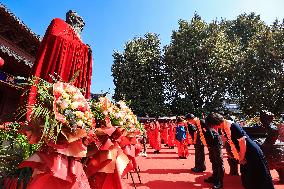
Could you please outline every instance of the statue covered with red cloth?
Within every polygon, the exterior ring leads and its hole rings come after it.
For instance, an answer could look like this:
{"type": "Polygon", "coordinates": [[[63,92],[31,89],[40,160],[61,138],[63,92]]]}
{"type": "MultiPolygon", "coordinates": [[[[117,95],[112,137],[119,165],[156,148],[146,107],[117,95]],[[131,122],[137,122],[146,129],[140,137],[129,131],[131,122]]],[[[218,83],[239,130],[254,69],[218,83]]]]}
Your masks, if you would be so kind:
{"type": "MultiPolygon", "coordinates": [[[[47,81],[52,83],[54,77],[64,82],[69,82],[75,76],[73,85],[79,88],[84,89],[83,93],[86,98],[90,98],[90,90],[92,70],[92,56],[90,48],[88,45],[84,44],[80,38],[80,32],[82,31],[85,24],[81,17],[77,15],[77,13],[73,11],[68,11],[66,15],[66,22],[59,18],[53,19],[46,32],[39,49],[36,60],[32,68],[31,76],[39,77],[47,81]]],[[[35,103],[35,99],[37,91],[36,87],[31,89],[28,100],[28,105],[32,105],[35,103]]]]}
{"type": "MultiPolygon", "coordinates": [[[[35,76],[35,84],[31,87],[28,95],[27,118],[30,124],[23,131],[28,137],[30,143],[38,143],[41,137],[40,127],[43,123],[35,123],[31,116],[33,115],[33,105],[36,105],[38,92],[37,84],[41,79],[53,84],[55,79],[61,82],[58,83],[64,85],[69,82],[78,88],[83,89],[83,94],[86,98],[90,98],[90,89],[92,69],[92,58],[89,46],[82,42],[79,35],[82,30],[85,23],[74,11],[69,11],[66,15],[66,22],[58,18],[53,19],[46,32],[39,49],[35,63],[32,68],[31,76],[35,76]]],[[[80,159],[86,157],[87,148],[82,139],[86,137],[86,132],[79,132],[80,129],[75,132],[65,132],[62,127],[63,138],[60,134],[56,144],[52,142],[46,142],[41,149],[19,165],[20,168],[30,167],[33,172],[32,178],[30,180],[27,187],[30,189],[43,188],[54,188],[69,189],[90,188],[89,183],[80,159]]],[[[57,120],[59,115],[57,111],[57,117],[57,120]]],[[[83,95],[80,99],[84,99],[83,95]]]]}

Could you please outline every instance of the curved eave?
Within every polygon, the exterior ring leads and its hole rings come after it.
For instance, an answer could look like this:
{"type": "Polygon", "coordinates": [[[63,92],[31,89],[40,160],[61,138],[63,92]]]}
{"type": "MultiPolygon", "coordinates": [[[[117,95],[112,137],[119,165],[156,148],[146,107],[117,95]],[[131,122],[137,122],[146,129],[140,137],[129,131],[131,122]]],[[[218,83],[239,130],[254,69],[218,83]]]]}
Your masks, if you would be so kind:
{"type": "Polygon", "coordinates": [[[26,25],[17,17],[4,5],[0,2],[0,11],[1,9],[8,14],[6,15],[14,19],[18,24],[18,25],[22,27],[22,29],[31,35],[31,37],[33,37],[35,41],[40,42],[41,40],[40,36],[36,34],[26,25]]]}
{"type": "Polygon", "coordinates": [[[30,68],[32,67],[33,63],[33,62],[30,61],[21,56],[12,50],[8,47],[4,46],[5,45],[0,44],[0,49],[1,53],[2,53],[9,57],[12,57],[16,62],[23,63],[30,68]]]}
{"type": "Polygon", "coordinates": [[[41,41],[40,37],[33,32],[21,21],[10,11],[2,4],[0,2],[0,35],[7,40],[13,42],[16,46],[32,56],[35,57],[41,41]]]}

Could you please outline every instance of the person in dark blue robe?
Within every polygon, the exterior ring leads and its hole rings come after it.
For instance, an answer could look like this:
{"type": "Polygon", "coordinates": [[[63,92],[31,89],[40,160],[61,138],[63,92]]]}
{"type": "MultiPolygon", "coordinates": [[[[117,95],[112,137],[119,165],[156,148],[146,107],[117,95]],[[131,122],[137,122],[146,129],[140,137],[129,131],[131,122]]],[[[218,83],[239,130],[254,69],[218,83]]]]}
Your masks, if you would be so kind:
{"type": "MultiPolygon", "coordinates": [[[[224,126],[223,122],[226,121],[230,128],[231,138],[234,145],[239,153],[239,158],[241,175],[242,183],[245,189],[275,189],[273,184],[271,175],[265,158],[262,151],[258,145],[253,141],[249,137],[245,132],[239,125],[235,123],[231,123],[224,119],[220,114],[216,113],[212,113],[209,116],[212,118],[205,121],[213,121],[214,124],[218,124],[224,126]]],[[[224,132],[224,128],[223,129],[224,132]]]]}
{"type": "Polygon", "coordinates": [[[232,140],[236,147],[238,151],[240,150],[239,143],[239,139],[244,138],[245,140],[246,147],[245,158],[243,163],[241,159],[241,164],[240,168],[242,181],[243,185],[246,189],[256,189],[254,188],[263,189],[274,189],[274,185],[273,184],[271,175],[268,166],[267,162],[262,151],[258,145],[253,141],[252,141],[242,128],[237,124],[232,122],[231,127],[231,132],[232,140]]]}
{"type": "MultiPolygon", "coordinates": [[[[195,152],[195,164],[194,168],[191,168],[192,171],[196,173],[200,173],[206,171],[205,158],[204,146],[200,138],[200,134],[198,128],[197,129],[197,124],[195,120],[195,116],[192,114],[188,114],[185,116],[187,123],[187,125],[189,133],[194,141],[195,139],[196,143],[194,144],[195,152]]],[[[205,124],[205,123],[204,119],[202,122],[200,119],[200,124],[203,129],[205,124]]]]}
{"type": "Polygon", "coordinates": [[[213,125],[207,124],[206,125],[207,121],[201,120],[201,122],[203,121],[205,125],[205,127],[203,127],[205,140],[206,140],[208,151],[210,161],[212,165],[212,172],[213,170],[212,176],[211,176],[204,180],[204,181],[209,183],[213,183],[213,185],[212,189],[222,189],[223,187],[224,169],[224,165],[222,149],[222,141],[221,136],[218,131],[218,127],[217,127],[213,125]]]}

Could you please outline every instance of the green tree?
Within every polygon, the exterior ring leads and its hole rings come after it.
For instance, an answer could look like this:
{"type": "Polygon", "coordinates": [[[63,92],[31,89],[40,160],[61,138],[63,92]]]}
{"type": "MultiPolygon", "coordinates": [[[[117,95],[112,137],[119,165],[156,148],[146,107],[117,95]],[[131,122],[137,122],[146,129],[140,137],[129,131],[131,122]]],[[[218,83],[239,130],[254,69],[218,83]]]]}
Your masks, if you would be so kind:
{"type": "Polygon", "coordinates": [[[284,111],[284,52],[284,23],[284,19],[281,24],[278,20],[275,20],[275,21],[271,27],[272,35],[272,43],[271,48],[270,55],[274,55],[272,59],[274,63],[270,64],[271,66],[270,72],[273,76],[272,83],[271,81],[274,90],[270,95],[274,101],[269,103],[273,107],[269,107],[271,111],[277,113],[283,113],[284,111]]]}
{"type": "Polygon", "coordinates": [[[279,30],[279,25],[275,23],[273,27],[269,27],[261,20],[259,15],[252,14],[243,14],[237,17],[237,19],[230,22],[227,33],[231,41],[238,42],[241,51],[239,54],[239,60],[233,65],[234,75],[232,79],[231,93],[238,101],[241,106],[241,109],[247,114],[253,114],[260,111],[262,109],[268,109],[276,113],[280,111],[279,104],[281,101],[281,90],[284,90],[280,83],[281,79],[281,70],[283,79],[283,60],[279,51],[279,46],[281,46],[279,35],[281,35],[281,30],[279,30]]]}
{"type": "Polygon", "coordinates": [[[223,99],[229,90],[231,74],[232,70],[230,66],[238,60],[239,47],[235,43],[231,43],[225,32],[226,25],[213,21],[212,23],[208,24],[203,21],[199,15],[195,14],[190,23],[181,19],[179,22],[179,28],[177,31],[173,31],[172,38],[170,45],[166,46],[164,50],[164,60],[167,79],[167,93],[168,101],[170,102],[173,113],[178,114],[189,112],[199,113],[202,111],[210,111],[218,107],[222,107],[223,99]]]}
{"type": "Polygon", "coordinates": [[[224,20],[207,23],[196,13],[190,21],[180,20],[178,29],[172,32],[171,42],[163,48],[163,55],[161,60],[160,42],[156,34],[146,34],[144,38],[136,38],[126,44],[123,53],[114,52],[114,63],[112,69],[114,78],[115,90],[114,99],[120,99],[131,100],[134,111],[140,115],[147,115],[154,116],[164,114],[167,106],[172,114],[183,114],[188,112],[198,113],[211,111],[216,108],[223,108],[224,99],[232,99],[239,104],[244,113],[253,114],[262,109],[267,109],[275,113],[279,113],[284,111],[284,38],[284,24],[276,20],[271,26],[266,25],[255,13],[239,15],[235,20],[224,20]]]}
{"type": "Polygon", "coordinates": [[[112,66],[112,75],[114,79],[115,88],[115,92],[113,97],[115,100],[119,100],[123,99],[127,101],[132,101],[130,106],[137,115],[142,116],[148,115],[151,116],[158,116],[164,114],[165,109],[164,104],[164,91],[163,82],[164,78],[163,71],[163,67],[161,59],[160,41],[157,34],[147,33],[144,38],[140,37],[135,38],[125,44],[125,48],[123,53],[115,52],[113,53],[114,62],[112,66]]]}

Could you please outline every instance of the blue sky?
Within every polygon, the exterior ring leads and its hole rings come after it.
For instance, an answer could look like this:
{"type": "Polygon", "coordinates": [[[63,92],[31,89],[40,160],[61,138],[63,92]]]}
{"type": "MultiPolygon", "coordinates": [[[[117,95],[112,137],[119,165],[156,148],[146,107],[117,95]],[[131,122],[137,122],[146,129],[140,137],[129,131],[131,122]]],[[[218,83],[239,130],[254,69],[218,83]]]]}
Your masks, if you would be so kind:
{"type": "Polygon", "coordinates": [[[177,29],[179,19],[190,20],[196,11],[205,21],[209,22],[217,18],[235,19],[237,15],[245,12],[247,13],[254,12],[261,15],[261,19],[270,24],[277,18],[281,21],[284,17],[284,0],[184,0],[51,0],[45,1],[41,0],[0,0],[6,6],[29,27],[36,33],[43,36],[47,27],[52,19],[56,17],[65,19],[65,13],[70,9],[74,10],[84,18],[86,24],[82,34],[83,41],[91,45],[93,52],[93,71],[91,91],[95,93],[105,92],[109,90],[112,94],[114,87],[111,75],[111,66],[113,62],[112,55],[114,50],[122,51],[125,43],[137,36],[142,36],[147,32],[159,33],[162,45],[167,45],[170,41],[170,37],[173,30],[177,29]]]}

